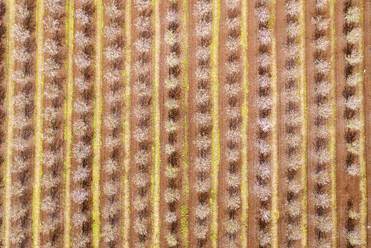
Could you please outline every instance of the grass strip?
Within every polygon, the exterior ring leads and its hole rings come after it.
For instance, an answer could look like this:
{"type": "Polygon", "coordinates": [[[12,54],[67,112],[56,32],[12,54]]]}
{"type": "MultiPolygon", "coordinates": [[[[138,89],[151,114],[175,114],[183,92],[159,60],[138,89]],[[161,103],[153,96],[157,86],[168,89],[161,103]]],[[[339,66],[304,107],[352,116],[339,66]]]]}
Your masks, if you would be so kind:
{"type": "Polygon", "coordinates": [[[218,188],[218,179],[220,160],[220,143],[219,136],[220,132],[219,121],[219,85],[218,70],[219,62],[218,64],[219,54],[219,38],[220,8],[220,4],[219,0],[213,0],[213,8],[212,31],[211,54],[211,79],[212,111],[212,141],[211,145],[212,153],[211,157],[212,179],[212,185],[210,202],[212,214],[211,215],[211,244],[213,248],[218,247],[217,240],[218,242],[218,208],[217,204],[218,188]]]}
{"type": "Polygon", "coordinates": [[[130,187],[129,179],[130,157],[130,143],[131,137],[130,132],[131,100],[130,102],[131,92],[130,88],[131,74],[131,69],[130,71],[131,63],[131,4],[131,0],[126,0],[125,11],[126,9],[125,16],[124,26],[125,32],[125,68],[123,73],[125,82],[124,101],[124,120],[123,125],[124,133],[123,131],[124,153],[124,164],[123,187],[124,188],[123,215],[124,220],[123,223],[123,244],[124,248],[129,248],[130,222],[130,187]]]}
{"type": "Polygon", "coordinates": [[[188,115],[189,110],[188,107],[189,83],[188,66],[188,54],[189,36],[188,38],[189,30],[188,26],[189,22],[189,9],[187,0],[182,0],[182,35],[183,41],[182,46],[182,53],[183,57],[182,64],[182,78],[183,106],[184,111],[183,128],[184,133],[183,138],[183,151],[182,156],[183,160],[182,165],[182,186],[183,204],[181,207],[181,228],[183,244],[185,248],[189,248],[189,224],[188,220],[189,216],[189,162],[188,131],[189,133],[188,120],[189,122],[188,115]]]}
{"type": "MultiPolygon", "coordinates": [[[[364,72],[364,60],[361,60],[359,68],[359,73],[361,77],[363,84],[360,84],[358,89],[359,95],[361,101],[360,108],[360,118],[362,125],[360,132],[360,186],[361,200],[359,210],[360,208],[360,226],[361,238],[363,245],[363,247],[367,248],[367,177],[366,173],[367,169],[366,167],[365,138],[365,116],[364,108],[365,104],[364,95],[364,77],[365,79],[364,72]]],[[[363,0],[359,0],[360,16],[360,24],[361,34],[364,38],[364,15],[363,0]]],[[[364,55],[364,40],[362,37],[359,41],[359,54],[364,55]]]]}
{"type": "Polygon", "coordinates": [[[243,102],[241,106],[242,117],[241,130],[242,143],[241,154],[241,209],[241,248],[247,248],[247,243],[248,239],[247,235],[248,229],[248,136],[247,134],[248,124],[248,67],[247,50],[248,44],[247,40],[248,26],[247,18],[248,12],[248,0],[241,0],[241,42],[242,72],[242,84],[243,102]]]}
{"type": "Polygon", "coordinates": [[[271,50],[272,55],[271,68],[272,102],[272,140],[271,144],[272,150],[272,189],[272,212],[271,231],[272,243],[271,241],[272,248],[278,248],[278,227],[279,211],[278,204],[279,200],[278,195],[278,180],[279,182],[278,173],[279,166],[278,161],[278,149],[277,145],[278,139],[278,115],[277,111],[278,107],[277,74],[277,65],[276,42],[275,32],[276,16],[276,0],[271,0],[271,13],[270,25],[272,34],[272,45],[271,50]]]}
{"type": "Polygon", "coordinates": [[[332,240],[332,247],[337,247],[337,222],[336,184],[336,124],[336,88],[335,65],[335,17],[335,0],[329,0],[330,29],[330,63],[331,67],[330,72],[330,80],[332,92],[331,91],[330,103],[332,107],[332,116],[329,120],[329,126],[330,140],[329,144],[330,158],[330,167],[331,189],[331,216],[334,227],[332,230],[331,238],[332,240]]]}
{"type": "Polygon", "coordinates": [[[153,62],[153,111],[152,122],[153,156],[153,165],[152,197],[153,201],[152,218],[152,227],[153,231],[152,236],[152,243],[151,247],[160,247],[160,162],[160,108],[159,104],[160,70],[160,43],[161,39],[160,28],[160,7],[159,9],[160,1],[158,0],[152,0],[152,4],[154,11],[153,19],[154,27],[153,62]]]}

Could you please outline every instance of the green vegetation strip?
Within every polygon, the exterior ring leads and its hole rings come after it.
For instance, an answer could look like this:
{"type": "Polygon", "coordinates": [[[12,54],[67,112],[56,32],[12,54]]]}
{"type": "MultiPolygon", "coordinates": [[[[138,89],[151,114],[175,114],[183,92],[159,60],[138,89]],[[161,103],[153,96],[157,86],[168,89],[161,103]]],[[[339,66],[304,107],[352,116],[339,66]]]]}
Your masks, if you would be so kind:
{"type": "Polygon", "coordinates": [[[125,49],[125,68],[123,74],[125,82],[124,103],[124,120],[123,125],[124,133],[123,131],[124,153],[124,167],[123,184],[124,188],[123,209],[124,214],[123,215],[124,220],[123,223],[123,244],[124,248],[129,248],[130,212],[130,196],[129,179],[130,157],[131,156],[130,151],[130,128],[131,104],[130,99],[131,93],[130,89],[131,73],[130,67],[131,63],[131,51],[130,47],[131,41],[131,0],[127,0],[125,7],[125,27],[124,25],[125,33],[125,40],[126,44],[125,49]]]}
{"type": "Polygon", "coordinates": [[[337,227],[336,194],[336,124],[336,89],[335,66],[335,14],[334,10],[335,0],[329,0],[329,4],[330,26],[330,51],[331,55],[330,58],[331,64],[330,77],[331,87],[332,91],[330,100],[332,108],[332,117],[330,118],[329,125],[330,140],[329,144],[330,158],[330,167],[331,189],[331,215],[333,226],[332,235],[332,247],[337,247],[337,227]]]}
{"type": "Polygon", "coordinates": [[[271,79],[272,87],[272,125],[272,142],[271,144],[272,150],[272,208],[271,212],[272,212],[271,230],[272,242],[271,241],[272,248],[278,248],[278,221],[279,217],[278,200],[279,202],[278,195],[278,149],[277,144],[278,134],[277,121],[278,123],[277,108],[277,100],[278,96],[277,85],[277,65],[276,42],[275,32],[276,16],[276,0],[271,0],[271,11],[272,11],[270,23],[271,30],[272,36],[271,58],[272,60],[271,65],[272,81],[271,79]]]}
{"type": "Polygon", "coordinates": [[[213,15],[212,32],[211,55],[211,84],[212,106],[212,143],[211,147],[212,151],[212,158],[211,162],[212,170],[212,182],[211,197],[210,202],[212,214],[211,227],[211,237],[212,247],[214,248],[218,247],[217,240],[218,242],[218,208],[217,204],[218,186],[218,179],[220,160],[220,147],[219,132],[220,134],[219,125],[219,90],[218,65],[219,37],[220,7],[220,3],[219,0],[213,0],[213,15]]]}
{"type": "Polygon", "coordinates": [[[241,158],[241,199],[242,204],[241,207],[241,248],[247,248],[247,244],[248,236],[247,238],[248,222],[248,139],[247,135],[248,121],[248,69],[247,50],[248,44],[247,39],[248,25],[247,21],[248,5],[248,0],[241,0],[241,41],[242,67],[243,71],[242,80],[242,84],[243,102],[241,108],[242,115],[241,134],[242,139],[241,158]]]}
{"type": "Polygon", "coordinates": [[[160,32],[160,12],[159,8],[160,0],[152,0],[152,5],[154,9],[153,21],[155,33],[154,34],[153,56],[152,61],[154,62],[153,67],[154,71],[153,80],[153,114],[152,118],[153,124],[152,128],[153,140],[153,163],[152,188],[152,198],[153,202],[152,217],[152,227],[153,231],[152,236],[152,243],[151,247],[160,247],[160,179],[160,121],[159,90],[160,80],[159,76],[160,70],[160,39],[161,41],[160,32]]]}
{"type": "Polygon", "coordinates": [[[188,154],[189,150],[188,145],[188,105],[189,83],[188,66],[188,51],[189,39],[188,35],[189,29],[188,30],[189,16],[189,9],[187,0],[183,0],[182,5],[182,36],[183,40],[182,49],[182,54],[183,58],[182,65],[182,72],[183,82],[182,86],[183,98],[183,106],[184,110],[183,129],[184,133],[183,138],[183,151],[182,155],[183,159],[182,168],[182,182],[183,204],[181,207],[181,228],[183,244],[185,248],[189,248],[189,225],[188,221],[189,215],[189,207],[188,203],[189,197],[189,161],[188,154]]]}
{"type": "MultiPolygon", "coordinates": [[[[360,84],[359,89],[356,91],[359,92],[359,96],[361,101],[360,108],[360,117],[362,125],[360,136],[360,192],[361,194],[360,211],[361,239],[364,247],[368,247],[367,244],[367,180],[366,175],[367,167],[366,169],[365,138],[365,121],[364,102],[365,104],[364,97],[364,84],[360,84]]],[[[363,0],[359,0],[360,16],[360,25],[362,38],[364,34],[364,15],[363,0]]],[[[364,82],[364,65],[362,60],[359,67],[359,72],[362,78],[361,82],[364,82]]],[[[359,41],[359,54],[364,55],[364,49],[363,45],[364,39],[360,38],[359,41]]]]}

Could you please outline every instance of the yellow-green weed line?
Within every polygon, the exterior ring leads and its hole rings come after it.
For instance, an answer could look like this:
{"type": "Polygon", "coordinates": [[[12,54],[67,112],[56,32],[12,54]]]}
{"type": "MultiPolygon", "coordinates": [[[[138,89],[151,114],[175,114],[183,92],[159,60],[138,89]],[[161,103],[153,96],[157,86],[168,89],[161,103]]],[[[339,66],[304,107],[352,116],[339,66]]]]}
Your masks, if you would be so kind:
{"type": "Polygon", "coordinates": [[[366,0],[317,0],[312,3],[303,0],[0,0],[0,159],[2,182],[0,186],[0,246],[5,248],[22,247],[106,248],[243,247],[253,245],[276,248],[290,246],[367,248],[370,234],[367,203],[369,189],[366,157],[368,145],[367,86],[366,37],[368,10],[366,0]],[[284,16],[285,27],[277,26],[284,16]]]}
{"type": "Polygon", "coordinates": [[[248,223],[248,160],[248,137],[247,133],[248,127],[248,90],[249,84],[248,75],[248,65],[247,52],[248,44],[247,40],[248,30],[248,18],[247,14],[248,8],[248,0],[242,0],[241,3],[241,32],[240,36],[241,42],[242,77],[241,82],[242,88],[243,102],[241,105],[241,113],[242,117],[241,130],[241,173],[241,236],[241,247],[246,248],[248,239],[247,235],[248,223]]]}
{"type": "Polygon", "coordinates": [[[184,114],[182,127],[183,131],[183,143],[182,147],[183,151],[181,156],[182,160],[181,166],[182,186],[183,201],[180,208],[181,218],[181,224],[182,242],[185,248],[189,248],[189,202],[188,204],[189,198],[189,145],[188,141],[189,129],[189,107],[188,103],[189,97],[189,77],[188,73],[189,45],[189,8],[187,0],[182,0],[182,24],[181,28],[182,30],[181,34],[183,38],[182,43],[182,101],[184,114]]]}
{"type": "Polygon", "coordinates": [[[161,163],[160,150],[160,123],[161,119],[160,114],[160,101],[159,97],[160,81],[160,47],[161,43],[160,22],[160,0],[152,0],[153,12],[154,10],[153,19],[154,27],[153,50],[153,96],[152,125],[153,145],[152,152],[153,168],[152,191],[152,227],[152,241],[151,248],[160,248],[160,167],[161,163]]]}
{"type": "MultiPolygon", "coordinates": [[[[93,225],[93,247],[96,248],[100,247],[100,213],[99,209],[100,201],[100,189],[99,185],[100,179],[101,154],[102,140],[102,109],[103,107],[102,102],[103,98],[102,93],[102,73],[103,27],[103,1],[95,0],[96,17],[95,18],[96,22],[95,49],[95,75],[94,90],[95,94],[94,111],[94,137],[93,141],[94,149],[94,153],[92,175],[92,195],[93,207],[92,211],[93,225]]],[[[111,146],[113,144],[107,144],[111,146]]]]}
{"type": "Polygon", "coordinates": [[[67,51],[66,60],[66,81],[65,90],[66,94],[65,105],[65,128],[64,132],[65,148],[64,171],[64,199],[63,203],[64,213],[64,244],[63,248],[69,248],[71,245],[70,233],[71,227],[71,198],[70,194],[71,172],[71,162],[72,154],[71,156],[72,134],[72,115],[73,85],[73,58],[74,16],[74,0],[66,0],[66,36],[67,51]]]}
{"type": "Polygon", "coordinates": [[[131,134],[130,130],[131,104],[130,100],[131,98],[131,89],[130,85],[131,77],[131,57],[132,53],[130,43],[131,45],[131,6],[132,2],[131,0],[127,0],[124,7],[124,12],[125,16],[124,21],[124,32],[126,44],[124,49],[125,57],[125,65],[123,74],[124,78],[124,87],[125,89],[123,93],[124,100],[124,104],[123,111],[124,109],[123,134],[124,149],[123,174],[123,220],[124,218],[122,227],[123,231],[123,248],[129,248],[130,223],[130,188],[129,181],[130,157],[130,146],[131,134]]]}
{"type": "Polygon", "coordinates": [[[212,22],[212,30],[211,53],[211,77],[210,81],[211,85],[212,110],[211,111],[212,124],[211,145],[211,166],[212,170],[211,174],[212,180],[210,205],[212,213],[211,216],[211,226],[210,230],[211,242],[213,248],[218,247],[218,213],[219,209],[218,202],[218,178],[220,162],[220,137],[219,114],[219,72],[218,74],[219,66],[219,45],[220,11],[220,4],[218,0],[213,0],[212,5],[212,11],[213,15],[212,22]]]}

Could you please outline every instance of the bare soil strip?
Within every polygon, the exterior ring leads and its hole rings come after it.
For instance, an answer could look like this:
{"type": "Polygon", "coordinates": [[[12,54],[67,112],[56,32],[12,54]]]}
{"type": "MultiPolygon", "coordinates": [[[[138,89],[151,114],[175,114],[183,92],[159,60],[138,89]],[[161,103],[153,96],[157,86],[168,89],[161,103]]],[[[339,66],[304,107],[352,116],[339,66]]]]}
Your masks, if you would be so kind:
{"type": "Polygon", "coordinates": [[[6,121],[6,139],[4,171],[5,171],[4,182],[5,180],[4,197],[4,242],[4,247],[9,248],[10,242],[10,233],[11,225],[10,227],[11,217],[11,186],[12,178],[11,180],[12,157],[13,151],[12,146],[14,131],[13,133],[14,115],[14,84],[13,80],[14,76],[15,62],[13,54],[15,45],[14,43],[15,37],[13,30],[14,30],[15,16],[15,3],[12,1],[7,1],[7,47],[6,51],[7,57],[7,69],[6,76],[7,74],[6,91],[6,112],[7,116],[6,121]]]}
{"type": "MultiPolygon", "coordinates": [[[[287,52],[286,47],[289,40],[287,30],[288,23],[285,8],[288,1],[284,0],[277,0],[277,6],[283,6],[281,10],[277,11],[277,27],[276,31],[277,43],[277,52],[282,55],[277,57],[278,85],[278,92],[280,92],[278,104],[278,109],[279,121],[277,122],[278,128],[278,150],[279,164],[281,168],[279,172],[279,178],[284,179],[279,181],[279,204],[280,218],[278,223],[279,227],[279,235],[278,237],[280,246],[288,246],[288,226],[289,218],[287,210],[288,199],[288,182],[289,184],[288,176],[290,164],[289,165],[290,160],[287,159],[287,149],[288,149],[286,129],[286,118],[285,114],[288,107],[287,105],[288,101],[286,92],[287,78],[286,74],[287,52]]],[[[297,171],[294,170],[291,179],[297,180],[297,171]]],[[[291,243],[292,247],[298,247],[298,242],[296,240],[291,243]]],[[[291,87],[296,87],[297,80],[293,80],[291,87]]],[[[297,200],[298,195],[296,194],[292,196],[293,200],[297,200]]],[[[293,135],[297,135],[297,129],[295,127],[293,135]]],[[[296,43],[296,36],[292,40],[296,43]]],[[[297,67],[294,60],[293,67],[297,67]]],[[[293,150],[293,154],[297,151],[293,150]]],[[[297,112],[297,109],[293,110],[297,112]]],[[[295,230],[297,234],[297,230],[295,230]]]]}
{"type": "MultiPolygon", "coordinates": [[[[44,1],[37,1],[36,6],[36,28],[36,64],[35,99],[35,130],[34,128],[35,137],[34,141],[35,147],[35,155],[33,191],[33,246],[36,247],[40,246],[40,208],[41,186],[42,160],[43,160],[42,150],[43,140],[43,121],[44,117],[43,104],[43,91],[44,57],[44,30],[42,20],[43,20],[44,8],[44,1]]],[[[44,70],[51,70],[46,65],[44,70]]],[[[47,225],[45,229],[48,230],[51,226],[47,225]]],[[[45,113],[45,117],[47,117],[49,113],[45,113]]]]}
{"type": "Polygon", "coordinates": [[[371,165],[371,126],[371,35],[369,35],[371,31],[371,0],[364,0],[363,12],[364,16],[364,25],[363,23],[364,31],[364,49],[364,67],[365,71],[364,78],[364,93],[365,127],[365,131],[366,143],[365,148],[367,171],[367,194],[368,204],[367,219],[368,217],[367,226],[367,243],[370,247],[371,243],[371,165]]]}
{"type": "Polygon", "coordinates": [[[67,44],[66,59],[67,63],[66,68],[66,84],[65,115],[65,137],[64,135],[66,145],[65,149],[64,170],[64,207],[64,248],[69,248],[71,244],[71,237],[70,233],[71,227],[71,196],[70,192],[71,184],[71,164],[72,128],[72,116],[73,88],[73,56],[74,16],[73,5],[74,7],[74,0],[66,0],[66,14],[68,19],[66,21],[66,40],[67,44]]]}
{"type": "MultiPolygon", "coordinates": [[[[7,116],[6,109],[6,92],[7,84],[6,69],[7,61],[6,63],[7,42],[6,38],[7,32],[7,14],[6,1],[2,0],[0,2],[0,213],[1,211],[0,220],[0,226],[3,227],[4,219],[4,201],[5,197],[4,184],[4,180],[3,180],[5,172],[5,150],[6,124],[6,120],[7,116]]],[[[0,233],[0,247],[3,247],[3,228],[1,228],[0,233]]]]}

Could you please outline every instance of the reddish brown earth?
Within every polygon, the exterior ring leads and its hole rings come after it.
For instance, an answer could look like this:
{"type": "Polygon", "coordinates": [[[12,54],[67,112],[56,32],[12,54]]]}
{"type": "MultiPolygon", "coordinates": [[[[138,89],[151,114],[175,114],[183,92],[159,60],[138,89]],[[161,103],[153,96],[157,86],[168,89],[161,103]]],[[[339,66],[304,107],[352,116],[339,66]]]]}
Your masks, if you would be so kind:
{"type": "MultiPolygon", "coordinates": [[[[7,17],[5,1],[0,1],[0,164],[3,164],[5,159],[5,143],[6,113],[6,66],[5,62],[6,54],[6,35],[7,29],[6,25],[7,17]]],[[[0,211],[3,212],[3,206],[4,192],[3,194],[4,184],[2,180],[0,183],[0,211]]],[[[4,217],[1,214],[0,221],[0,225],[2,225],[4,217]]],[[[3,178],[3,168],[0,171],[0,178],[3,178]]],[[[1,238],[0,243],[1,247],[3,241],[1,238]]],[[[0,234],[2,236],[3,231],[1,231],[0,234]]]]}

